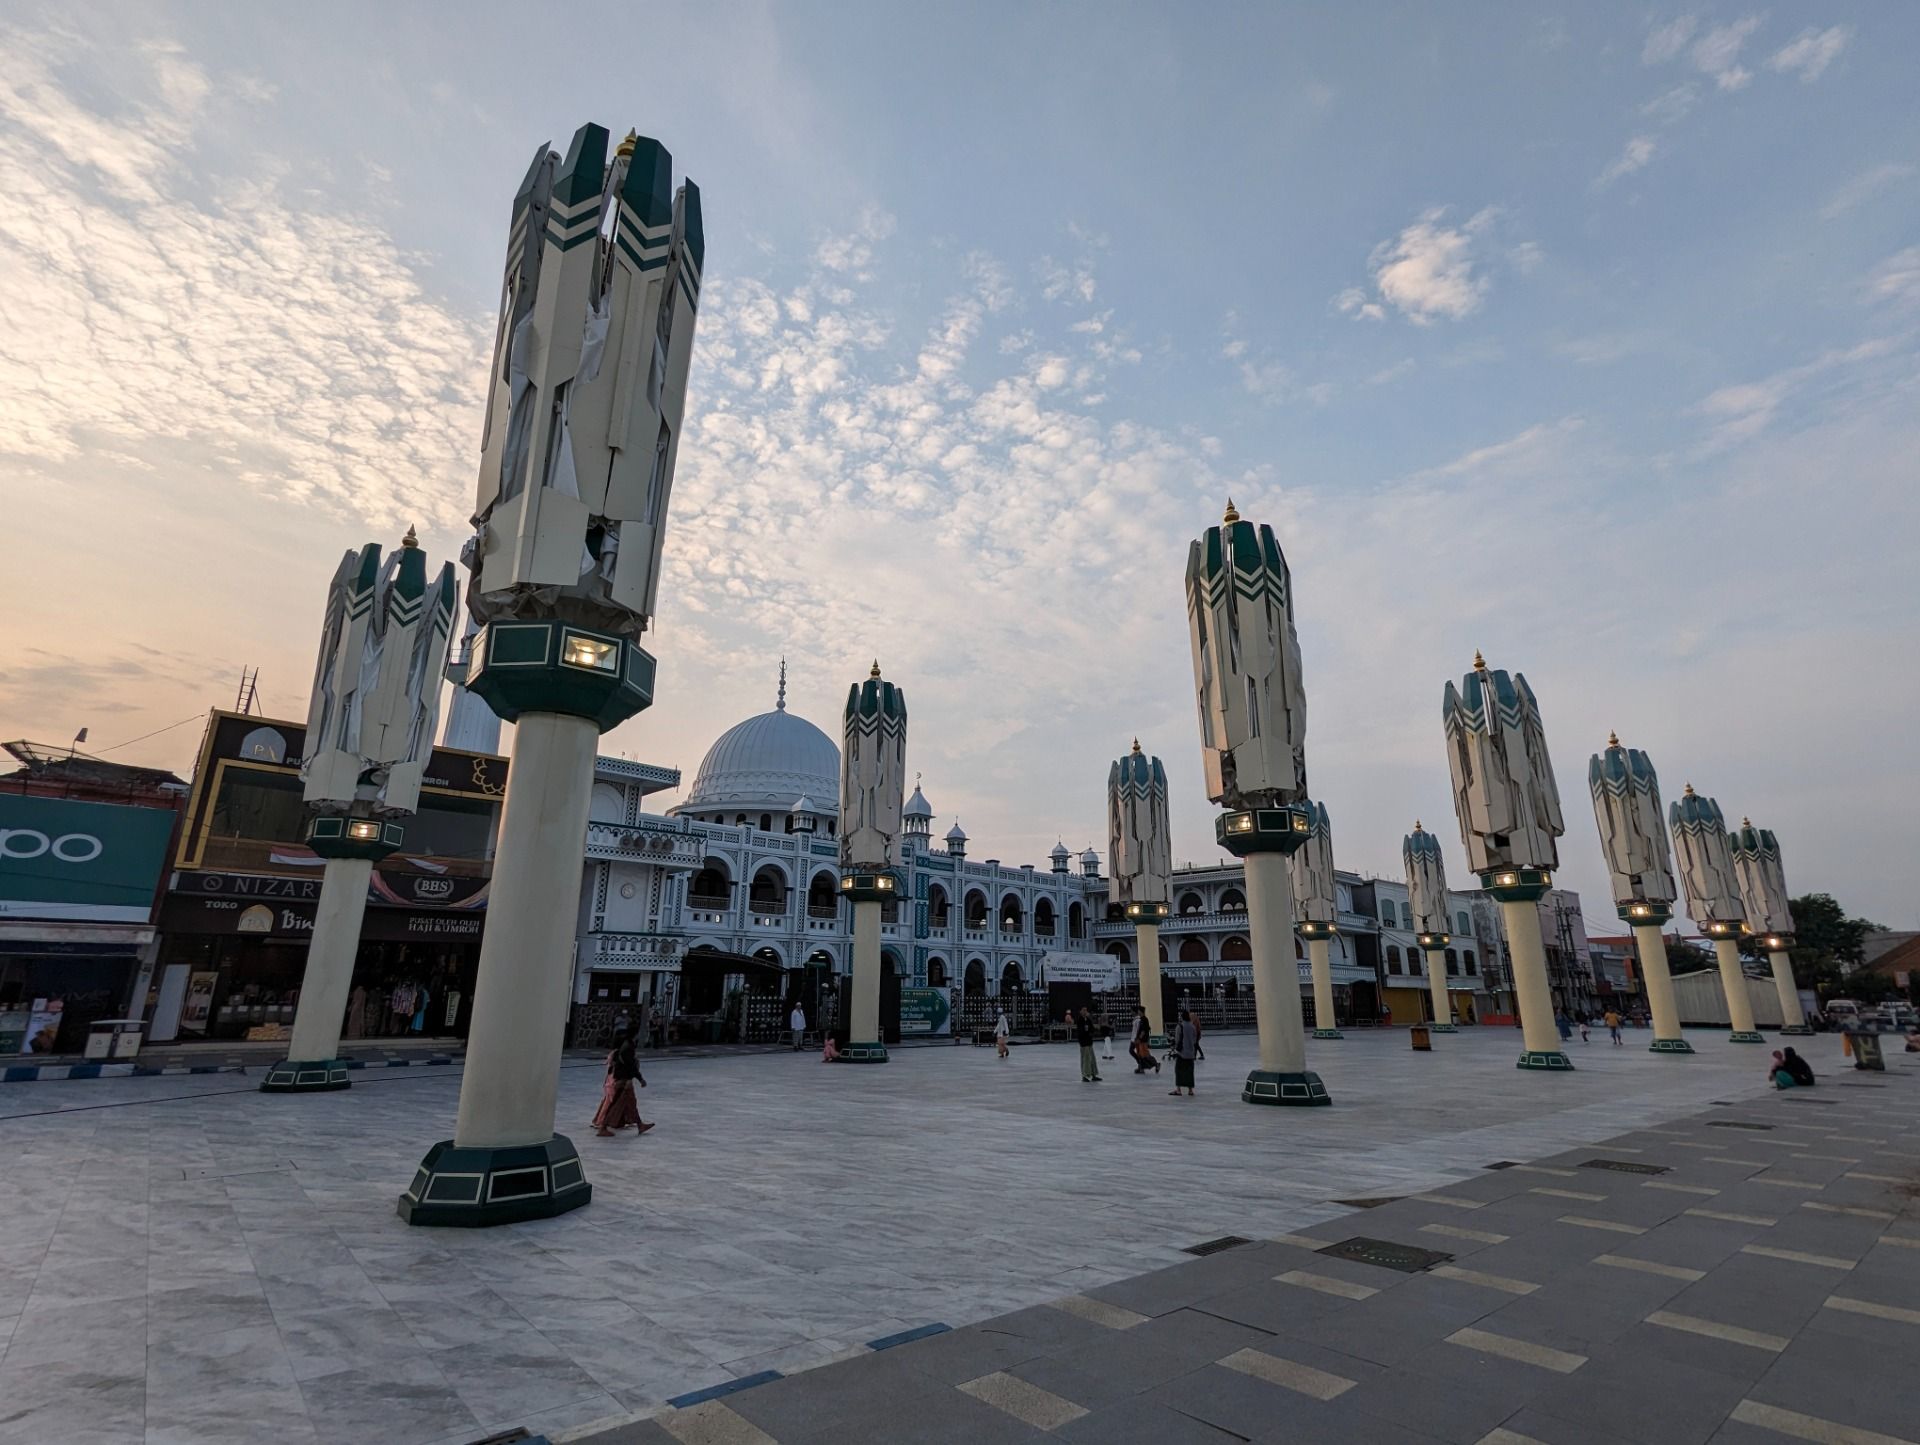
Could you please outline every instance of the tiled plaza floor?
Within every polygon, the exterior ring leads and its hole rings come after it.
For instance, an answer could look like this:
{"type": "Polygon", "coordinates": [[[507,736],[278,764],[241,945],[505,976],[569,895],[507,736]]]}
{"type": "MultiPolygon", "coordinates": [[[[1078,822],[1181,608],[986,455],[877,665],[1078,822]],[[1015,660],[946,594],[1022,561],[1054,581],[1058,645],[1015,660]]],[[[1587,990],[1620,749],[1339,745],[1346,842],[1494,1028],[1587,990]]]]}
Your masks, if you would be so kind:
{"type": "Polygon", "coordinates": [[[479,1232],[408,1229],[392,1205],[424,1147],[449,1133],[459,1071],[404,1069],[324,1097],[265,1097],[231,1076],[16,1085],[0,1093],[0,1147],[8,1156],[0,1253],[0,1441],[469,1441],[516,1423],[556,1437],[757,1374],[790,1376],[623,1428],[634,1441],[1061,1439],[1630,1440],[1778,1440],[1779,1408],[1917,1439],[1910,1363],[1920,1355],[1920,1249],[1877,1241],[1908,1230],[1899,1183],[1920,1171],[1920,1071],[1831,1076],[1811,1095],[1772,1095],[1758,1075],[1766,1053],[1700,1032],[1692,1059],[1575,1043],[1575,1075],[1520,1074],[1513,1031],[1481,1029],[1413,1055],[1399,1031],[1314,1046],[1332,1110],[1254,1109],[1236,1099],[1255,1047],[1250,1036],[1209,1038],[1199,1099],[1178,1100],[1116,1059],[1102,1085],[1081,1084],[1070,1047],[903,1049],[886,1068],[825,1067],[809,1054],[651,1062],[642,1111],[662,1126],[644,1139],[593,1140],[594,1065],[564,1071],[560,1121],[583,1148],[596,1201],[563,1219],[479,1232]],[[1410,1275],[1321,1256],[1287,1235],[1332,1242],[1360,1232],[1452,1253],[1451,1269],[1410,1275]],[[1887,1388],[1839,1387],[1811,1382],[1862,1349],[1886,1354],[1887,1388]],[[1261,1242],[1195,1261],[1182,1247],[1228,1233],[1261,1242]],[[1669,1167],[1654,1177],[1577,1168],[1594,1156],[1669,1167]],[[1339,1201],[1432,1192],[1454,1203],[1406,1200],[1357,1213],[1339,1201]],[[950,1331],[876,1353],[866,1343],[937,1324],[950,1331]],[[1483,1168],[1510,1159],[1573,1172],[1483,1168]],[[1596,1264],[1602,1254],[1668,1267],[1596,1264]]]}

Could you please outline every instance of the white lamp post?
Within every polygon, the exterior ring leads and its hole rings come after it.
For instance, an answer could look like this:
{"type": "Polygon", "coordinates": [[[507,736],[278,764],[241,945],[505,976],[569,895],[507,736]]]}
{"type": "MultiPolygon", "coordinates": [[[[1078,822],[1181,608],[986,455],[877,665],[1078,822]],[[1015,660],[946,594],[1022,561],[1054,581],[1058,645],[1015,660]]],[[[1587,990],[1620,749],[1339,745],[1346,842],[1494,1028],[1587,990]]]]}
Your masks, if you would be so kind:
{"type": "Polygon", "coordinates": [[[1688,783],[1681,798],[1669,808],[1669,823],[1682,882],[1685,886],[1691,917],[1713,943],[1731,1021],[1730,1043],[1763,1043],[1763,1036],[1756,1031],[1737,942],[1745,921],[1723,815],[1715,799],[1697,794],[1688,783]]]}
{"type": "Polygon", "coordinates": [[[1170,832],[1166,775],[1160,758],[1144,756],[1137,738],[1129,755],[1111,764],[1107,786],[1110,856],[1113,884],[1111,897],[1125,919],[1135,924],[1140,997],[1150,1025],[1150,1047],[1158,1050],[1167,1046],[1159,955],[1159,925],[1170,913],[1168,894],[1171,866],[1170,832]]]}
{"type": "Polygon", "coordinates": [[[844,715],[841,788],[841,895],[850,900],[853,911],[853,955],[848,1044],[838,1057],[848,1063],[886,1063],[888,1058],[879,1020],[882,909],[901,895],[900,876],[895,870],[903,807],[907,710],[903,691],[882,679],[877,659],[866,681],[851,687],[844,715]]]}
{"type": "Polygon", "coordinates": [[[1654,1037],[1649,1051],[1682,1056],[1693,1052],[1681,1032],[1662,927],[1670,919],[1677,892],[1656,773],[1646,753],[1622,747],[1616,734],[1610,734],[1606,750],[1590,759],[1589,776],[1597,823],[1612,879],[1612,891],[1620,917],[1632,927],[1641,976],[1646,989],[1654,1037]]]}
{"type": "Polygon", "coordinates": [[[1329,818],[1324,804],[1311,804],[1312,820],[1305,842],[1289,858],[1297,934],[1305,941],[1314,995],[1315,1025],[1310,1036],[1317,1040],[1337,1040],[1344,1037],[1337,1025],[1330,965],[1330,945],[1339,928],[1329,818]]]}
{"type": "Polygon", "coordinates": [[[1452,938],[1443,857],[1438,838],[1424,830],[1417,819],[1414,831],[1403,839],[1403,859],[1417,939],[1424,956],[1428,975],[1435,1033],[1457,1033],[1449,998],[1444,953],[1452,938]]]}
{"type": "Polygon", "coordinates": [[[1793,927],[1780,850],[1774,835],[1743,818],[1742,827],[1731,836],[1732,861],[1745,908],[1745,928],[1767,948],[1784,1021],[1777,1032],[1793,1036],[1810,1035],[1788,953],[1793,943],[1793,927]]]}

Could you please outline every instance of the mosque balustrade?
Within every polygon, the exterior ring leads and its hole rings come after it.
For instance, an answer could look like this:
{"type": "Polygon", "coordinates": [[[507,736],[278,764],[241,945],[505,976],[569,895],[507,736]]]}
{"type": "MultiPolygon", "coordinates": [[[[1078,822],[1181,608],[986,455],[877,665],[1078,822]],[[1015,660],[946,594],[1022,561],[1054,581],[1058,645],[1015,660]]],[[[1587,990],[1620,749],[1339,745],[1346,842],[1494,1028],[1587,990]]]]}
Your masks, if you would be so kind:
{"type": "Polygon", "coordinates": [[[631,970],[638,971],[678,970],[682,961],[683,942],[673,936],[649,933],[595,933],[581,938],[579,942],[581,964],[588,969],[607,971],[631,970]]]}
{"type": "Polygon", "coordinates": [[[705,851],[700,838],[675,825],[642,821],[631,824],[592,822],[588,825],[585,853],[588,859],[652,864],[676,872],[697,869],[701,864],[705,851]]]}

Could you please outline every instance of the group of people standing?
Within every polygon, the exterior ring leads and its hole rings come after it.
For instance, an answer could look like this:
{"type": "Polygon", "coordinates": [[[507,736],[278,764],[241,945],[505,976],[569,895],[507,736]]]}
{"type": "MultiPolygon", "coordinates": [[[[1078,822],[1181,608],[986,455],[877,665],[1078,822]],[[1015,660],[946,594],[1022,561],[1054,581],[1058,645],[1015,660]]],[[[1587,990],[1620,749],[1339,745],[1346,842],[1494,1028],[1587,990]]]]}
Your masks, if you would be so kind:
{"type": "MultiPolygon", "coordinates": [[[[1584,1012],[1569,1016],[1563,1012],[1557,1012],[1554,1020],[1562,1041],[1570,1041],[1574,1030],[1578,1029],[1582,1043],[1590,1042],[1590,1028],[1596,1020],[1584,1012]]],[[[1612,1045],[1625,1047],[1622,1035],[1623,1017],[1617,1010],[1610,1007],[1598,1022],[1602,1022],[1608,1030],[1612,1045]]]]}
{"type": "MultiPolygon", "coordinates": [[[[1175,1085],[1169,1096],[1195,1095],[1195,1063],[1205,1056],[1200,1046],[1201,1026],[1190,1011],[1182,1008],[1169,1038],[1168,1057],[1175,1065],[1175,1085]]],[[[1102,1082],[1094,1047],[1097,1038],[1104,1036],[1111,1041],[1111,1026],[1096,1026],[1088,1008],[1084,1006],[1069,1018],[1079,1049],[1082,1082],[1102,1082]]],[[[1151,1040],[1151,1025],[1143,1005],[1136,1005],[1128,1054],[1135,1059],[1135,1074],[1159,1073],[1162,1061],[1155,1056],[1151,1040]]],[[[996,1041],[1001,1059],[1007,1056],[1006,1018],[1003,1011],[996,1025],[996,1041]]]]}

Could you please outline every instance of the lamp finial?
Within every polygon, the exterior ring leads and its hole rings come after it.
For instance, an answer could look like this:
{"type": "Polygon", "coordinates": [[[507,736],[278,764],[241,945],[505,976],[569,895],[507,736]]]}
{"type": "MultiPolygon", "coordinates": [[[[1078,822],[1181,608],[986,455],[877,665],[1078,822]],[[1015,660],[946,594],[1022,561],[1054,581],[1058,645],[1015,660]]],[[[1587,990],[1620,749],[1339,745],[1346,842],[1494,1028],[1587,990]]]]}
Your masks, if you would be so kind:
{"type": "Polygon", "coordinates": [[[1487,666],[1484,657],[1479,649],[1476,648],[1474,663],[1474,667],[1476,671],[1487,671],[1487,666]]]}
{"type": "Polygon", "coordinates": [[[1231,497],[1227,501],[1222,524],[1231,524],[1240,520],[1240,516],[1231,497]]]}

